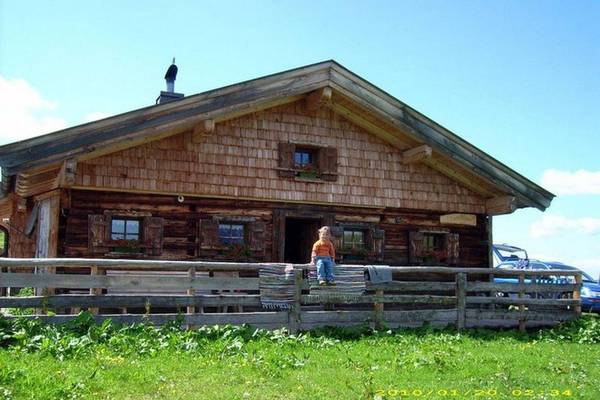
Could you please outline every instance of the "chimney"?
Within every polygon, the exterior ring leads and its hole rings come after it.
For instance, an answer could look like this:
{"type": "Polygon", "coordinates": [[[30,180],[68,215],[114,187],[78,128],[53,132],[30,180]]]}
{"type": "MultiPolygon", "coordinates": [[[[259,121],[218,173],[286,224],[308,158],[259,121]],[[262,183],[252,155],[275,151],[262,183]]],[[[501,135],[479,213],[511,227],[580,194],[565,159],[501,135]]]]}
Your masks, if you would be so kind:
{"type": "Polygon", "coordinates": [[[165,75],[166,87],[166,91],[161,91],[159,96],[156,100],[156,104],[161,104],[173,101],[184,97],[184,94],[174,92],[174,86],[178,69],[175,63],[175,58],[173,58],[172,66],[170,65],[165,75]]]}

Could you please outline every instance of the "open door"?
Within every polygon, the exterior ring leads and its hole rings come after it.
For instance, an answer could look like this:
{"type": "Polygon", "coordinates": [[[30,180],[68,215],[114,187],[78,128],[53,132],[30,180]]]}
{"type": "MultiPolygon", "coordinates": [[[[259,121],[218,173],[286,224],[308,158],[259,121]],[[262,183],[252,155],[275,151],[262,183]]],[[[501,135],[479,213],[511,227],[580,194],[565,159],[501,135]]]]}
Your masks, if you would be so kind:
{"type": "Polygon", "coordinates": [[[285,222],[285,237],[284,260],[287,263],[297,263],[301,264],[310,262],[311,256],[312,246],[318,238],[318,230],[321,226],[321,218],[308,218],[286,217],[285,222]]]}

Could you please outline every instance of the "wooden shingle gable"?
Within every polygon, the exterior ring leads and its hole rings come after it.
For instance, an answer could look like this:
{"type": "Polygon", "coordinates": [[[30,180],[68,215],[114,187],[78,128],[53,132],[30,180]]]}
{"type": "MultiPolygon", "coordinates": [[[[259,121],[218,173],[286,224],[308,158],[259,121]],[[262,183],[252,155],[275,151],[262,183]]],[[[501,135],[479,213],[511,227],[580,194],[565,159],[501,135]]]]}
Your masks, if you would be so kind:
{"type": "Polygon", "coordinates": [[[68,158],[82,161],[191,130],[198,136],[211,132],[217,123],[247,114],[304,99],[310,112],[327,107],[405,152],[423,145],[431,149],[431,154],[419,161],[490,199],[513,195],[517,207],[531,206],[544,210],[555,196],[499,162],[420,113],[333,61],[327,61],[210,91],[165,104],[150,107],[20,142],[0,147],[0,164],[3,168],[2,194],[8,194],[10,177],[22,172],[49,168],[60,169],[63,161],[68,158]]]}

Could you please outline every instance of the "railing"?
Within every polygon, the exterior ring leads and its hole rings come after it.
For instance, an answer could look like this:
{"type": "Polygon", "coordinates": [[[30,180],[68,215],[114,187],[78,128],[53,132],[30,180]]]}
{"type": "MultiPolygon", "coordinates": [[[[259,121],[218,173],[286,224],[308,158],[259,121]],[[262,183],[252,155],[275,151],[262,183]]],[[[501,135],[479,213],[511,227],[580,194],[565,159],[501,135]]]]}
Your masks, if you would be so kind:
{"type": "MultiPolygon", "coordinates": [[[[294,294],[289,310],[273,311],[262,308],[258,274],[261,267],[275,264],[189,261],[110,260],[106,259],[5,259],[0,259],[0,288],[5,292],[0,298],[0,310],[11,319],[11,309],[33,308],[36,312],[30,318],[39,318],[49,323],[59,323],[71,320],[80,309],[89,309],[98,321],[110,318],[119,323],[150,321],[156,325],[181,317],[184,324],[191,326],[219,324],[248,324],[267,329],[287,327],[292,331],[305,330],[327,325],[340,326],[367,324],[376,327],[416,327],[426,323],[436,326],[453,325],[458,328],[488,326],[517,326],[521,329],[531,326],[551,325],[577,317],[581,312],[580,290],[582,274],[576,271],[553,270],[539,271],[436,267],[390,267],[394,276],[394,281],[382,283],[366,282],[366,292],[358,296],[337,294],[334,289],[328,294],[314,294],[307,284],[306,273],[307,265],[294,265],[294,294]],[[23,287],[38,288],[40,295],[21,297],[10,296],[23,287]],[[514,277],[514,282],[494,283],[493,276],[514,277]],[[227,312],[231,306],[237,312],[227,312]],[[47,270],[57,273],[38,273],[47,270]]],[[[351,266],[365,270],[365,266],[351,266]]]]}

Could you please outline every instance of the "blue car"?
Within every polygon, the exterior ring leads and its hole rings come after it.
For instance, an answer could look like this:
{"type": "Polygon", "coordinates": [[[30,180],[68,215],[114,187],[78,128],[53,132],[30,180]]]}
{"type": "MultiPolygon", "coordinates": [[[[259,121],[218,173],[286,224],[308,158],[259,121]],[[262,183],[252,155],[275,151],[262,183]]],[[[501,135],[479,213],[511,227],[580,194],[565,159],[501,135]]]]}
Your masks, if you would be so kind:
{"type": "MultiPolygon", "coordinates": [[[[582,273],[582,286],[581,293],[582,310],[592,312],[600,312],[600,282],[595,280],[585,272],[575,267],[566,265],[559,262],[544,262],[537,260],[531,260],[527,258],[527,254],[525,250],[513,246],[505,245],[494,245],[494,255],[502,262],[495,267],[501,269],[551,270],[577,271],[582,273]],[[518,256],[519,253],[524,254],[524,259],[518,256]]],[[[572,283],[574,278],[568,277],[559,278],[550,276],[537,278],[535,282],[554,283],[572,283]]],[[[517,283],[518,279],[512,277],[508,278],[496,277],[493,282],[502,283],[517,283]]],[[[556,297],[560,293],[549,293],[549,297],[556,297]]],[[[531,279],[526,279],[525,283],[532,283],[531,279]]]]}

